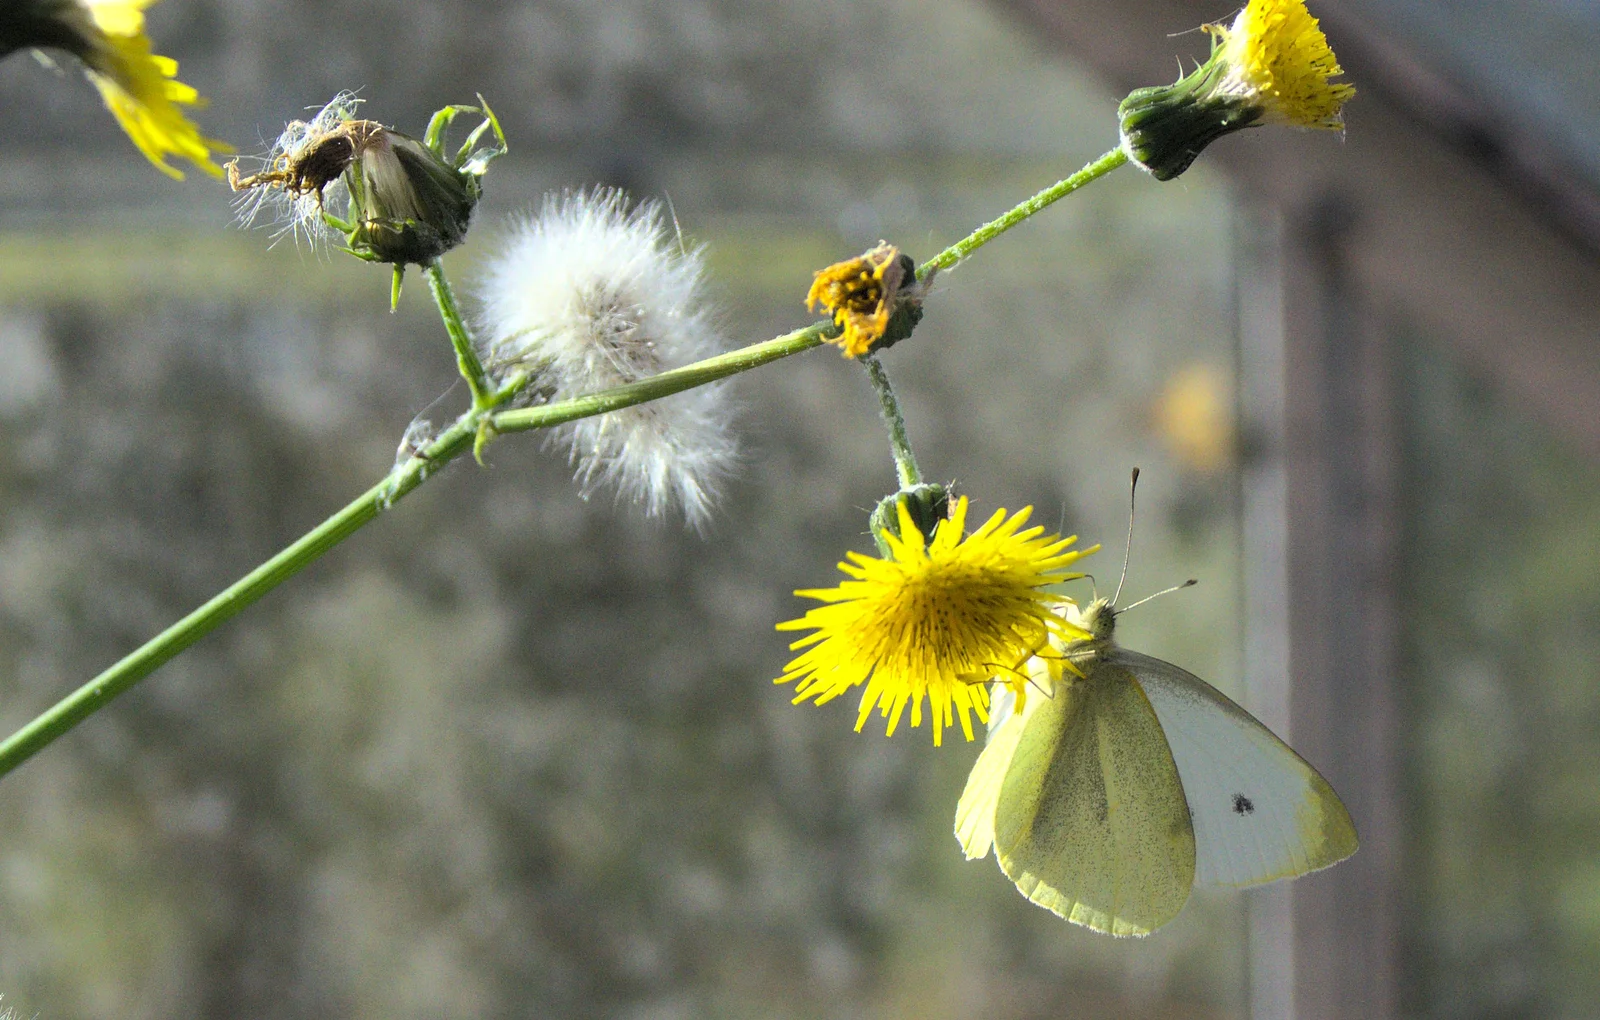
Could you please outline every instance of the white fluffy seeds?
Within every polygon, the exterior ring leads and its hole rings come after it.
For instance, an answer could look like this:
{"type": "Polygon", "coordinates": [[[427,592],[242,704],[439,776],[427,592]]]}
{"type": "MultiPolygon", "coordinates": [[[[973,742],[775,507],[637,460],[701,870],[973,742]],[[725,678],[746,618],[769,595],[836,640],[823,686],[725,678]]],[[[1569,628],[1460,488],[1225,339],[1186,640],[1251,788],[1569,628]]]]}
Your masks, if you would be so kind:
{"type": "MultiPolygon", "coordinates": [[[[654,201],[630,207],[623,192],[603,189],[548,197],[539,215],[517,224],[503,249],[488,261],[480,288],[487,364],[501,374],[517,366],[538,373],[529,390],[547,401],[559,401],[632,382],[716,354],[724,347],[702,295],[703,261],[700,250],[685,248],[654,201]]],[[[562,430],[584,496],[606,486],[620,498],[641,503],[652,516],[676,506],[697,528],[707,521],[721,482],[736,458],[726,398],[720,386],[708,386],[567,425],[562,430]]]]}

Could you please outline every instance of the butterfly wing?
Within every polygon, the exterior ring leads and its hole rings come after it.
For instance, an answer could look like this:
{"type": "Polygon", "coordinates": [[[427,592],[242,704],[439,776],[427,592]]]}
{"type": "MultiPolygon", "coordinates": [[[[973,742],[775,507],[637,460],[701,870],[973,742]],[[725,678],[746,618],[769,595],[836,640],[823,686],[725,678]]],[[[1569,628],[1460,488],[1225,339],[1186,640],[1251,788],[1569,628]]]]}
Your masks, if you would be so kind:
{"type": "Polygon", "coordinates": [[[968,859],[978,859],[987,855],[993,843],[995,815],[1003,783],[1022,734],[1024,717],[1013,712],[1014,697],[1004,685],[996,684],[991,695],[990,726],[987,743],[973,768],[957,807],[955,826],[956,835],[968,859]],[[1003,704],[1003,716],[997,717],[994,706],[997,702],[1003,704]]]}
{"type": "MultiPolygon", "coordinates": [[[[1001,868],[1030,900],[1071,921],[1113,935],[1145,935],[1175,917],[1189,897],[1195,866],[1195,843],[1177,767],[1150,702],[1127,669],[1101,661],[1086,667],[1086,677],[1057,685],[1053,697],[1029,696],[1024,713],[1001,724],[985,753],[998,749],[1016,726],[1016,746],[1005,769],[994,813],[993,840],[1001,868]]],[[[984,790],[994,782],[986,775],[984,790]]]]}
{"type": "Polygon", "coordinates": [[[1357,836],[1349,814],[1326,780],[1259,721],[1201,679],[1162,660],[1117,647],[1108,660],[1134,674],[1152,704],[1177,765],[1192,816],[1197,853],[1195,882],[1203,884],[1243,887],[1289,878],[1330,866],[1356,852],[1357,836]]]}
{"type": "Polygon", "coordinates": [[[996,733],[1015,713],[1016,694],[1007,683],[995,682],[990,684],[988,715],[987,740],[994,741],[996,733]]]}

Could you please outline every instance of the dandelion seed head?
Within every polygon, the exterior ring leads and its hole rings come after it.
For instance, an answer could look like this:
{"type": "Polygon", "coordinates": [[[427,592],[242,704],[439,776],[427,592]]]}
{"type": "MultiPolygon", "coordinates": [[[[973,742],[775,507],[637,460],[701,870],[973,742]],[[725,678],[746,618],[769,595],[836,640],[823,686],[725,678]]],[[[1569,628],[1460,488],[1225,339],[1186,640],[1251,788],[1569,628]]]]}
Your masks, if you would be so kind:
{"type": "MultiPolygon", "coordinates": [[[[530,391],[551,402],[631,383],[715,354],[725,346],[703,292],[704,262],[701,250],[684,244],[657,202],[632,204],[621,190],[598,189],[549,196],[539,214],[516,224],[501,251],[490,260],[479,288],[486,362],[497,372],[525,369],[537,373],[530,391]]],[[[723,387],[708,386],[567,425],[561,432],[584,497],[607,488],[656,517],[676,507],[697,528],[705,524],[738,453],[728,430],[729,406],[723,387]]]]}

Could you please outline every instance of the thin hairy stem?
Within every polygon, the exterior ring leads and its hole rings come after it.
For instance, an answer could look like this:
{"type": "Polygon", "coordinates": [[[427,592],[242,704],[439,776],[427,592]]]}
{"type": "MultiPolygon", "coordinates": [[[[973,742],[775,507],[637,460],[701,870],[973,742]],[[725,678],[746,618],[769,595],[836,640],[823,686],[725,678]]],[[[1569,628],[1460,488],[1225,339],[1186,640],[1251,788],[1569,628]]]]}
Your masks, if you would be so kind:
{"type": "MultiPolygon", "coordinates": [[[[553,404],[496,412],[524,387],[528,376],[519,373],[497,388],[483,368],[440,262],[436,259],[423,269],[472,395],[472,407],[436,439],[392,471],[385,479],[260,566],[54,705],[0,744],[0,776],[7,774],[152,672],[306,567],[414,490],[450,461],[470,450],[479,453],[493,435],[545,428],[647,402],[702,385],[808,350],[838,334],[833,323],[819,323],[770,340],[620,387],[553,404]]],[[[1126,162],[1127,156],[1118,148],[981,227],[918,268],[919,279],[938,269],[950,268],[1011,227],[1126,162]]],[[[904,421],[882,366],[871,356],[863,359],[880,398],[902,487],[918,484],[922,478],[907,441],[904,421]]]]}
{"type": "Polygon", "coordinates": [[[838,332],[832,323],[823,322],[769,340],[625,385],[557,403],[498,412],[488,420],[495,433],[517,432],[548,427],[654,400],[719,380],[813,348],[838,332]]]}
{"type": "Polygon", "coordinates": [[[882,417],[889,436],[900,488],[907,489],[922,482],[922,476],[909,442],[904,418],[886,372],[874,354],[867,354],[861,358],[879,398],[882,417]]]}
{"type": "Polygon", "coordinates": [[[442,262],[436,257],[424,269],[431,291],[455,351],[460,372],[470,388],[474,410],[482,411],[496,405],[493,399],[494,387],[490,382],[473,345],[471,337],[457,306],[452,289],[444,273],[442,262]]]}
{"type": "Polygon", "coordinates": [[[923,279],[936,270],[949,269],[1001,234],[1074,191],[1122,166],[1129,158],[1119,146],[1109,151],[1069,177],[1041,191],[994,220],[980,227],[926,262],[918,270],[918,278],[923,279]]]}

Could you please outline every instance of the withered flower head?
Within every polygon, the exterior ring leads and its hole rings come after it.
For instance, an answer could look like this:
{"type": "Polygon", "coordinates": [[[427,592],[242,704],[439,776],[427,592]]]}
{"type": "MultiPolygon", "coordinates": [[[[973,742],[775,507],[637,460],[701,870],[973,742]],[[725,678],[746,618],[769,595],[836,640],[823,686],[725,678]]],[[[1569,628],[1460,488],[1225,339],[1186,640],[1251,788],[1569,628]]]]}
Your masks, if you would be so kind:
{"type": "Polygon", "coordinates": [[[819,303],[843,331],[835,340],[846,358],[855,358],[889,346],[910,335],[922,316],[922,304],[931,276],[919,282],[914,261],[892,244],[884,242],[855,258],[835,264],[817,272],[807,296],[807,309],[815,310],[819,303]]]}
{"type": "Polygon", "coordinates": [[[422,142],[353,113],[360,100],[342,93],[309,122],[291,122],[257,173],[241,174],[236,161],[228,165],[228,179],[233,190],[254,193],[244,204],[240,218],[252,222],[266,202],[279,207],[285,232],[304,232],[313,239],[331,227],[343,234],[347,251],[367,261],[425,265],[463,241],[481,193],[481,179],[490,161],[505,151],[503,136],[489,107],[451,106],[437,112],[422,142]],[[480,112],[485,118],[452,159],[444,155],[443,134],[456,113],[480,112]],[[346,219],[329,212],[329,189],[337,185],[348,195],[346,219]],[[497,145],[479,148],[478,142],[488,128],[493,128],[497,145]]]}

